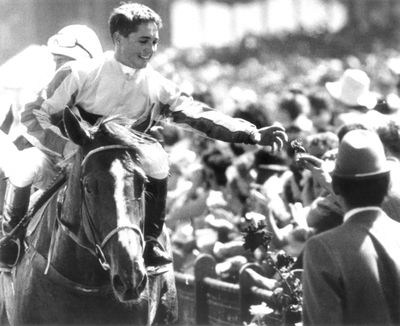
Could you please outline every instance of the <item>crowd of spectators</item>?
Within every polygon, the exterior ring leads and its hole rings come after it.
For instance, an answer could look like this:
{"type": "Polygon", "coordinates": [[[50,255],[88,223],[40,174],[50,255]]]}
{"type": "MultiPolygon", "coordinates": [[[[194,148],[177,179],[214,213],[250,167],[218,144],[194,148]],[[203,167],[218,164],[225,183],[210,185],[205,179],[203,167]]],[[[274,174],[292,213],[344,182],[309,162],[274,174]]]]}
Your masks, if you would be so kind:
{"type": "MultiPolygon", "coordinates": [[[[241,266],[249,262],[261,263],[263,256],[282,252],[294,258],[296,268],[302,268],[302,252],[306,242],[310,237],[342,224],[344,212],[331,186],[331,175],[340,141],[347,132],[354,129],[367,129],[377,132],[384,146],[387,157],[393,161],[392,178],[398,178],[398,160],[400,156],[400,127],[399,70],[393,52],[386,52],[381,55],[367,55],[362,58],[350,57],[343,59],[316,59],[293,56],[283,61],[278,58],[262,63],[257,59],[250,59],[237,66],[222,64],[212,60],[196,69],[174,64],[174,54],[171,50],[160,55],[154,63],[164,74],[173,79],[194,97],[226,113],[248,120],[259,127],[278,122],[285,127],[290,140],[281,152],[272,152],[267,148],[223,143],[168,124],[163,125],[164,145],[170,155],[171,171],[169,186],[167,225],[170,229],[174,251],[174,268],[180,272],[192,273],[195,259],[200,253],[208,253],[216,259],[216,273],[223,280],[236,283],[241,266]],[[272,235],[268,253],[259,248],[254,251],[245,250],[243,232],[249,223],[257,223],[263,221],[272,235]],[[299,152],[294,150],[293,141],[305,152],[305,160],[300,159],[299,152]]],[[[383,205],[384,211],[395,220],[400,221],[398,183],[394,182],[383,205]]],[[[280,282],[270,282],[275,278],[266,270],[264,275],[253,276],[257,284],[271,290],[280,286],[280,282]]]]}

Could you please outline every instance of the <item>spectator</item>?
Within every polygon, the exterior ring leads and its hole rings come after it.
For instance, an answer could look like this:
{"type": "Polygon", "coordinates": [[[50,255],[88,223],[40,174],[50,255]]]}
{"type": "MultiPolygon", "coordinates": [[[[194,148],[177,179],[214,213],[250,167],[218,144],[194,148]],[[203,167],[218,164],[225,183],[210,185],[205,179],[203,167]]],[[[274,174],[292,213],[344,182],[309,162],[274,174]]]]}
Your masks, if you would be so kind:
{"type": "Polygon", "coordinates": [[[332,82],[327,82],[325,85],[329,93],[335,101],[335,109],[336,117],[334,120],[334,126],[337,128],[344,124],[359,122],[364,118],[365,113],[374,108],[378,101],[378,95],[370,91],[370,87],[371,81],[368,75],[364,71],[357,69],[347,69],[338,81],[332,82]]]}
{"type": "Polygon", "coordinates": [[[285,114],[287,122],[287,127],[293,126],[297,127],[304,132],[310,133],[314,131],[313,127],[313,123],[309,117],[311,110],[310,102],[307,96],[300,90],[294,89],[284,93],[279,103],[279,108],[281,112],[285,114]]]}
{"type": "Polygon", "coordinates": [[[382,209],[392,218],[400,223],[400,124],[394,120],[388,120],[386,124],[379,126],[376,130],[384,146],[385,153],[391,165],[391,182],[389,192],[382,205],[382,209]]]}
{"type": "MultiPolygon", "coordinates": [[[[336,162],[337,148],[334,148],[326,151],[321,160],[314,160],[313,164],[309,164],[305,163],[305,167],[312,173],[314,180],[320,184],[320,186],[326,190],[326,192],[322,194],[311,203],[307,217],[307,224],[314,229],[315,234],[317,234],[342,224],[344,213],[336,195],[334,194],[331,183],[332,181],[331,177],[332,163],[336,162]]],[[[349,123],[341,126],[337,132],[339,143],[347,133],[353,130],[369,130],[363,123],[349,123]]],[[[307,156],[299,159],[307,161],[307,156]]]]}
{"type": "Polygon", "coordinates": [[[323,89],[314,90],[308,94],[309,101],[311,106],[311,112],[310,116],[312,120],[315,131],[320,132],[331,131],[333,127],[332,125],[333,113],[333,100],[327,91],[323,89]]]}
{"type": "Polygon", "coordinates": [[[400,225],[388,217],[382,210],[380,206],[388,190],[390,178],[390,172],[384,152],[383,146],[377,135],[371,131],[355,130],[345,135],[340,145],[333,177],[333,189],[340,199],[346,212],[343,225],[311,238],[307,241],[304,256],[303,291],[303,321],[305,325],[342,324],[400,324],[400,241],[398,235],[400,231],[400,225]]]}
{"type": "Polygon", "coordinates": [[[261,185],[265,183],[269,178],[275,175],[279,176],[283,173],[288,170],[288,166],[285,157],[282,155],[272,153],[264,149],[258,149],[254,154],[254,169],[256,174],[255,179],[255,183],[261,185]]]}

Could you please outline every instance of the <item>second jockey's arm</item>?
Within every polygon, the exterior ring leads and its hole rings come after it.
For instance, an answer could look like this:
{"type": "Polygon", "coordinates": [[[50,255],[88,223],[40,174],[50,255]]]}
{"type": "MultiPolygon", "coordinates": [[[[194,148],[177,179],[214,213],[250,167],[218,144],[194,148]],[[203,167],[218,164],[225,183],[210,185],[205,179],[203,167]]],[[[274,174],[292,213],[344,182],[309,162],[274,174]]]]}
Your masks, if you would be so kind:
{"type": "Polygon", "coordinates": [[[43,99],[39,98],[34,102],[27,104],[21,115],[21,121],[25,126],[27,131],[24,135],[31,144],[50,155],[61,158],[63,155],[65,147],[69,140],[61,134],[62,113],[65,107],[71,104],[71,99],[76,87],[73,79],[71,75],[71,71],[67,68],[58,70],[50,83],[47,90],[47,99],[43,99]]]}

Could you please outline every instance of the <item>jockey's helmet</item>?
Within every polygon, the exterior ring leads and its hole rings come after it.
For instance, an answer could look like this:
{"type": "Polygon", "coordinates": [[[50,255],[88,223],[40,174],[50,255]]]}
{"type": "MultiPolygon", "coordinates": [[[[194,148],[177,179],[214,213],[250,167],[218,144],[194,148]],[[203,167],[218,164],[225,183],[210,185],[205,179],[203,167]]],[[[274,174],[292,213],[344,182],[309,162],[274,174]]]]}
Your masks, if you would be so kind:
{"type": "Polygon", "coordinates": [[[74,24],[76,25],[69,25],[63,28],[56,34],[50,37],[47,43],[49,49],[52,54],[63,55],[75,60],[85,58],[92,58],[101,55],[103,51],[99,38],[92,29],[85,25],[74,24]]]}

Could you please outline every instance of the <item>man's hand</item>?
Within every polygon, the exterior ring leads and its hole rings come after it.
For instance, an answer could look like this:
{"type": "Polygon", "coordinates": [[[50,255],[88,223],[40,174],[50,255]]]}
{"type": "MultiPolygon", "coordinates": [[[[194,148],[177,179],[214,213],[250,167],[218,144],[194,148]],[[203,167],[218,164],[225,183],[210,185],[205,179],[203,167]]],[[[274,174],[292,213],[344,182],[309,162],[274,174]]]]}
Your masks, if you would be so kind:
{"type": "Polygon", "coordinates": [[[270,146],[272,149],[272,151],[278,150],[279,151],[283,148],[284,143],[288,141],[288,137],[283,127],[279,125],[275,125],[271,126],[258,129],[252,136],[253,140],[258,144],[262,146],[270,146]]]}
{"type": "Polygon", "coordinates": [[[295,156],[296,163],[299,164],[311,172],[313,176],[315,181],[320,184],[323,188],[334,194],[331,183],[332,183],[332,179],[330,173],[334,167],[334,161],[329,160],[325,161],[314,156],[306,153],[300,153],[295,156]]]}
{"type": "Polygon", "coordinates": [[[305,168],[311,171],[312,171],[316,168],[321,168],[322,165],[324,161],[310,154],[304,153],[297,153],[299,154],[295,154],[295,159],[296,163],[305,168]]]}

